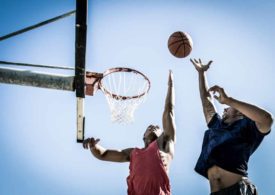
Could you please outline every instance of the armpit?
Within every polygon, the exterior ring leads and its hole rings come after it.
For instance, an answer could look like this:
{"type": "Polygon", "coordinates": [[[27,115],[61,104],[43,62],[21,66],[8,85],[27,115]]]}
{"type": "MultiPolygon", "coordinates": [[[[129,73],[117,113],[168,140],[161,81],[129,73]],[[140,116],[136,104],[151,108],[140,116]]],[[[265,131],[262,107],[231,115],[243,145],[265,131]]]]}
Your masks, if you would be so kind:
{"type": "Polygon", "coordinates": [[[203,102],[203,107],[205,118],[207,122],[208,124],[214,115],[215,115],[216,111],[214,107],[212,102],[208,100],[204,101],[203,102]]]}

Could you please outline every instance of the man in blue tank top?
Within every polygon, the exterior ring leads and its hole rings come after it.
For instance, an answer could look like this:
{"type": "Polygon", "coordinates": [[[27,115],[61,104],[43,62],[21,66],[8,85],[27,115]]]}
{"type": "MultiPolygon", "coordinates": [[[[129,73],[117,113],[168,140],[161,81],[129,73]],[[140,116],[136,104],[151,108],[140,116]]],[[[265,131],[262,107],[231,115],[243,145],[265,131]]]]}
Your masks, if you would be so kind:
{"type": "Polygon", "coordinates": [[[256,187],[248,180],[247,167],[249,158],[258,147],[264,138],[270,131],[273,120],[271,114],[261,108],[251,104],[237,100],[237,99],[227,96],[223,88],[216,85],[208,89],[206,78],[206,72],[213,61],[209,61],[207,64],[203,64],[201,60],[191,59],[192,63],[198,72],[200,96],[202,102],[204,115],[209,129],[205,131],[201,153],[194,170],[209,180],[211,195],[257,195],[256,187]],[[214,97],[219,103],[230,106],[224,110],[222,117],[217,112],[210,94],[213,91],[214,97]]]}

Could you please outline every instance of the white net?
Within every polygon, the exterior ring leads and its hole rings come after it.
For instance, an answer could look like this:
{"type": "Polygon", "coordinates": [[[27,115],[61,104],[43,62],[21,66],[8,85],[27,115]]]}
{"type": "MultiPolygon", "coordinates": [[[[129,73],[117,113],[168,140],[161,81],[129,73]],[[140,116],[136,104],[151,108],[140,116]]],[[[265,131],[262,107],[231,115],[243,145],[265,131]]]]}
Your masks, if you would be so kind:
{"type": "Polygon", "coordinates": [[[111,118],[112,122],[123,123],[130,123],[134,121],[134,113],[138,106],[145,101],[148,91],[150,87],[150,83],[146,76],[139,72],[131,69],[123,68],[117,72],[113,72],[104,76],[100,83],[102,91],[103,91],[107,100],[111,113],[111,118]]]}

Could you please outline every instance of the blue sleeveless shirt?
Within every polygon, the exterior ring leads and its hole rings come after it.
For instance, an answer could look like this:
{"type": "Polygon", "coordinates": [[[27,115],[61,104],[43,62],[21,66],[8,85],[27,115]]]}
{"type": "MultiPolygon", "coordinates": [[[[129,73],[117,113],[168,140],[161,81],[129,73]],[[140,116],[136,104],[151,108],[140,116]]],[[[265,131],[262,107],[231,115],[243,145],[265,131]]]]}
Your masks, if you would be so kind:
{"type": "Polygon", "coordinates": [[[220,116],[216,113],[211,120],[208,125],[209,129],[205,131],[202,147],[202,150],[195,167],[195,171],[203,176],[207,178],[207,170],[214,165],[222,168],[230,172],[236,173],[247,177],[247,166],[249,158],[261,143],[265,135],[267,135],[269,132],[265,134],[261,133],[256,126],[255,122],[250,119],[246,117],[242,119],[236,121],[229,125],[225,124],[222,120],[220,116]]]}

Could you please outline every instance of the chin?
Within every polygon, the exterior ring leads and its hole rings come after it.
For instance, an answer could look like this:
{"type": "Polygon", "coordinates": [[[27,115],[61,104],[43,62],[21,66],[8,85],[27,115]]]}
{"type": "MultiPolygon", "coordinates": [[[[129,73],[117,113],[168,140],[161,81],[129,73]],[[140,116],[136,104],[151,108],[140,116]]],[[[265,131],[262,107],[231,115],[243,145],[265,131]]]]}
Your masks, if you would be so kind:
{"type": "Polygon", "coordinates": [[[149,146],[154,140],[149,140],[151,141],[147,141],[145,144],[145,146],[149,146]]]}
{"type": "Polygon", "coordinates": [[[228,123],[227,118],[223,117],[225,118],[222,118],[222,122],[224,123],[228,123]]]}

